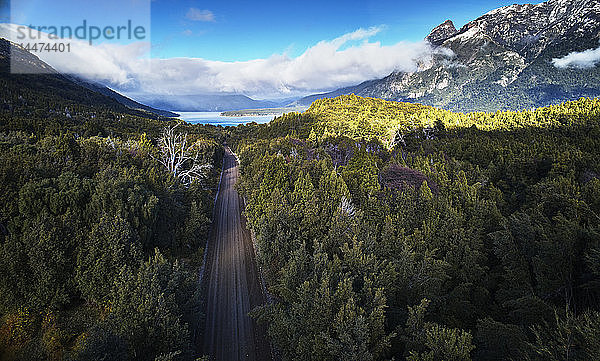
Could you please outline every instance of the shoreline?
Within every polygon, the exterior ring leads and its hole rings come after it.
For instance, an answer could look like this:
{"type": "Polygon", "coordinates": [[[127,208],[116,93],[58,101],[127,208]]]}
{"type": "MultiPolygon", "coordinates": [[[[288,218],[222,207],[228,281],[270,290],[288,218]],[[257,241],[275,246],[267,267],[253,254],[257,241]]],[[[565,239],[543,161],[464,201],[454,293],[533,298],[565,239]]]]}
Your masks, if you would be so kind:
{"type": "Polygon", "coordinates": [[[256,116],[271,116],[278,117],[288,113],[295,112],[301,113],[305,111],[309,107],[301,106],[297,106],[295,107],[272,108],[252,109],[247,109],[231,111],[225,111],[220,113],[221,116],[233,118],[237,117],[256,116]]]}

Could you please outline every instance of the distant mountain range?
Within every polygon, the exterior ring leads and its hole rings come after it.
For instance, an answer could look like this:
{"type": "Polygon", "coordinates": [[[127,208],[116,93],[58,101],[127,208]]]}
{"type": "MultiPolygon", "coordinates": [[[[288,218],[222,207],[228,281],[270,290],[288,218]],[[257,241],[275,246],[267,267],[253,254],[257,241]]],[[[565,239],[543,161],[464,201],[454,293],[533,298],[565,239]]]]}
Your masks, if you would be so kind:
{"type": "MultiPolygon", "coordinates": [[[[0,60],[3,70],[2,76],[8,76],[12,64],[16,72],[23,73],[18,76],[32,80],[32,85],[39,80],[48,81],[48,86],[53,80],[55,89],[49,91],[56,91],[60,88],[64,90],[56,92],[56,94],[69,93],[73,94],[78,92],[77,96],[86,94],[84,89],[76,89],[81,87],[90,92],[109,98],[130,109],[166,117],[178,117],[176,113],[164,109],[183,111],[212,111],[216,112],[231,111],[243,109],[256,109],[285,107],[297,98],[289,98],[278,100],[256,100],[244,95],[234,94],[164,95],[134,94],[136,101],[101,84],[90,81],[77,76],[59,73],[49,65],[41,60],[36,55],[5,39],[0,38],[0,60]],[[11,64],[11,55],[14,60],[11,64]]],[[[13,81],[18,78],[12,76],[13,81]]]]}
{"type": "Polygon", "coordinates": [[[420,62],[416,72],[395,72],[382,79],[369,81],[353,87],[344,88],[328,93],[312,95],[298,100],[296,104],[307,105],[320,98],[329,98],[352,93],[357,95],[399,101],[416,102],[457,111],[492,111],[500,109],[521,109],[542,106],[579,98],[600,96],[600,66],[590,63],[583,67],[558,67],[553,59],[563,58],[571,53],[598,48],[600,39],[600,2],[587,0],[551,0],[540,4],[512,5],[494,10],[467,24],[457,31],[450,19],[434,29],[426,38],[434,49],[433,56],[420,62]]]}
{"type": "Polygon", "coordinates": [[[179,114],[166,110],[161,110],[168,108],[158,107],[153,107],[146,105],[142,104],[123,95],[107,87],[97,83],[90,82],[77,78],[71,78],[80,85],[86,88],[104,95],[109,97],[128,107],[128,108],[146,111],[162,116],[167,117],[178,117],[179,114]]]}
{"type": "Polygon", "coordinates": [[[341,95],[355,94],[359,94],[359,93],[380,81],[381,80],[370,80],[362,83],[356,86],[352,86],[338,89],[334,91],[330,92],[317,94],[306,96],[295,101],[290,105],[305,106],[310,106],[315,100],[327,98],[333,98],[337,97],[341,95]]]}
{"type": "MultiPolygon", "coordinates": [[[[161,95],[129,94],[134,100],[118,93],[105,86],[58,73],[31,53],[13,45],[13,55],[18,58],[17,65],[27,70],[50,72],[45,77],[53,77],[62,88],[78,86],[111,99],[132,110],[170,117],[178,115],[170,111],[212,111],[219,112],[271,108],[297,109],[307,107],[317,99],[330,98],[352,93],[360,96],[424,104],[455,111],[478,111],[515,110],[543,106],[584,97],[600,97],[600,65],[598,61],[571,67],[563,61],[556,61],[572,54],[600,48],[600,0],[550,0],[539,4],[512,5],[493,10],[458,29],[449,19],[436,27],[425,39],[432,47],[431,55],[419,61],[415,72],[394,72],[382,79],[369,80],[360,84],[306,97],[275,100],[257,100],[238,94],[161,95]]],[[[9,67],[10,42],[0,38],[0,57],[9,67]]]]}
{"type": "Polygon", "coordinates": [[[157,108],[174,110],[175,111],[200,111],[219,112],[246,109],[277,108],[287,105],[295,99],[271,100],[256,100],[244,95],[236,94],[208,94],[186,95],[161,95],[135,94],[134,97],[138,100],[157,108]]]}
{"type": "Polygon", "coordinates": [[[70,75],[61,74],[33,54],[17,45],[13,44],[6,39],[0,38],[0,80],[14,83],[18,82],[21,89],[30,88],[35,91],[46,96],[52,96],[85,104],[94,105],[105,105],[123,111],[130,111],[135,113],[166,117],[177,117],[178,114],[168,111],[157,109],[137,102],[114,91],[100,84],[95,83],[70,75]],[[10,74],[12,64],[14,71],[27,74],[10,74]]]}

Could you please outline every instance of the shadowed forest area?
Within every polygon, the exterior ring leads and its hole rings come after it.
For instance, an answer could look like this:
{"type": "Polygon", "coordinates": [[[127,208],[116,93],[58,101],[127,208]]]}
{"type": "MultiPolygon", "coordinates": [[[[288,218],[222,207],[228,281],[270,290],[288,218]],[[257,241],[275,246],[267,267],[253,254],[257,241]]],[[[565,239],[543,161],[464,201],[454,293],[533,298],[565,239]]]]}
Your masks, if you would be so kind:
{"type": "Polygon", "coordinates": [[[198,273],[211,223],[213,202],[222,160],[222,131],[212,126],[191,126],[130,110],[113,101],[69,84],[58,75],[12,76],[2,78],[1,86],[6,90],[0,118],[0,234],[0,360],[97,360],[107,356],[112,360],[194,359],[200,352],[195,344],[203,318],[198,273]],[[164,162],[166,140],[178,145],[184,145],[184,133],[187,153],[194,155],[198,172],[193,182],[181,177],[182,170],[193,170],[192,159],[186,159],[177,173],[164,162]],[[62,80],[66,85],[49,97],[49,89],[62,80]]]}

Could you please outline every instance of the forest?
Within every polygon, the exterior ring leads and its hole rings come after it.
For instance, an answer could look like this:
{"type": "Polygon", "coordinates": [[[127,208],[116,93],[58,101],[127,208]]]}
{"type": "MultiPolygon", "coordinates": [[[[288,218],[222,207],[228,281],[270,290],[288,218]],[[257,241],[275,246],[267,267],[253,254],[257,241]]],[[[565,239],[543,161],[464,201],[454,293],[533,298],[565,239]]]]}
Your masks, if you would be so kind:
{"type": "Polygon", "coordinates": [[[127,109],[110,99],[77,87],[57,75],[2,75],[0,82],[3,93],[0,115],[0,286],[0,360],[194,360],[201,352],[196,343],[202,318],[202,292],[199,287],[198,276],[211,223],[213,203],[222,159],[222,130],[213,126],[188,125],[127,109]],[[170,145],[184,146],[186,152],[177,154],[178,163],[168,163],[164,155],[170,145]]]}
{"type": "Polygon", "coordinates": [[[244,213],[255,242],[258,262],[271,302],[252,311],[252,318],[267,326],[269,338],[281,360],[599,360],[600,356],[600,99],[585,99],[532,110],[461,114],[421,105],[350,96],[319,100],[303,113],[289,113],[265,125],[251,124],[230,128],[187,124],[125,108],[102,97],[64,86],[53,76],[0,78],[3,91],[0,115],[0,360],[193,360],[203,355],[197,344],[203,326],[203,292],[198,279],[211,226],[215,194],[226,142],[239,156],[242,179],[237,187],[246,204],[244,213]]]}
{"type": "Polygon", "coordinates": [[[247,125],[228,130],[228,142],[240,157],[242,177],[239,189],[246,202],[245,214],[256,243],[258,262],[273,302],[252,312],[255,319],[267,325],[269,336],[282,360],[598,360],[600,354],[600,99],[585,99],[533,110],[461,114],[419,105],[350,96],[315,101],[307,112],[287,114],[266,125],[247,125]]]}

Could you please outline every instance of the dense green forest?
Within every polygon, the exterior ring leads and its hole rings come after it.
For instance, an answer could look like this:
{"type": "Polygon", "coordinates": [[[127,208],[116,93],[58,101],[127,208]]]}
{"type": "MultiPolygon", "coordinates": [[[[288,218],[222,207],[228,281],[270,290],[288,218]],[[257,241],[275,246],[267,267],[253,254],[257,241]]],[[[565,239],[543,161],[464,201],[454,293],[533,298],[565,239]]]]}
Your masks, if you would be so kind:
{"type": "Polygon", "coordinates": [[[283,360],[375,360],[379,359],[440,360],[599,360],[600,352],[600,100],[585,99],[530,111],[460,114],[423,106],[349,96],[316,101],[304,114],[288,114],[268,124],[240,126],[229,131],[229,141],[241,159],[242,182],[238,186],[246,201],[246,215],[257,244],[257,257],[273,302],[252,315],[268,325],[269,335],[283,360]]]}
{"type": "Polygon", "coordinates": [[[0,360],[193,360],[202,352],[196,346],[202,312],[198,275],[211,222],[213,202],[223,153],[221,128],[183,124],[130,110],[108,98],[76,86],[58,75],[11,75],[1,73],[2,107],[0,114],[0,313],[0,360]],[[164,162],[165,142],[169,139],[180,146],[185,143],[186,159],[177,167],[164,162]]]}
{"type": "Polygon", "coordinates": [[[211,223],[215,188],[223,156],[222,142],[226,139],[241,159],[242,180],[238,187],[246,202],[246,217],[255,239],[258,259],[272,302],[251,314],[268,327],[270,339],[283,360],[600,360],[600,100],[586,99],[529,111],[461,114],[425,106],[349,96],[316,101],[306,112],[286,114],[265,125],[250,124],[227,129],[179,123],[128,109],[112,101],[76,88],[57,76],[0,76],[0,195],[0,360],[97,360],[108,354],[111,360],[189,360],[202,355],[196,344],[202,323],[202,294],[197,277],[211,223]],[[185,149],[176,162],[169,162],[170,144],[185,149]]]}

